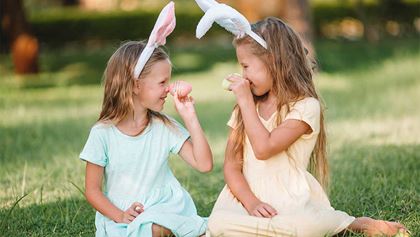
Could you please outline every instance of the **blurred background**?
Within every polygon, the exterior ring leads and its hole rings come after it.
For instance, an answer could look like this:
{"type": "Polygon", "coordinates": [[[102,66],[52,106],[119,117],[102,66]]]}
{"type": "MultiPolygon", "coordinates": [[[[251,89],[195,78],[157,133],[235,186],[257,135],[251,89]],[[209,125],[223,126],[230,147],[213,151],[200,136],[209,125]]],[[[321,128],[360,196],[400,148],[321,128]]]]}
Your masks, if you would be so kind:
{"type": "MultiPolygon", "coordinates": [[[[84,163],[77,158],[85,142],[90,128],[99,116],[103,92],[101,81],[107,60],[123,41],[147,39],[160,10],[168,1],[146,0],[0,0],[1,33],[0,38],[0,236],[92,236],[94,232],[94,211],[84,199],[84,163]]],[[[318,63],[318,72],[313,76],[326,108],[329,159],[331,167],[331,186],[328,192],[333,206],[350,214],[399,221],[405,224],[416,236],[420,235],[420,186],[418,179],[420,172],[420,64],[420,0],[228,0],[222,1],[236,8],[252,22],[271,16],[279,17],[290,24],[302,37],[318,63]]],[[[171,157],[171,165],[176,175],[196,201],[199,214],[207,217],[224,183],[222,169],[227,132],[226,123],[234,105],[234,96],[222,89],[221,80],[231,72],[239,72],[231,35],[215,24],[202,40],[195,39],[195,27],[203,14],[193,0],[175,0],[177,25],[166,46],[173,63],[173,80],[185,80],[192,84],[198,114],[215,156],[215,169],[209,174],[198,174],[176,157],[171,157]]],[[[179,119],[169,99],[164,112],[179,119]]],[[[358,236],[348,232],[345,236],[358,236]]]]}

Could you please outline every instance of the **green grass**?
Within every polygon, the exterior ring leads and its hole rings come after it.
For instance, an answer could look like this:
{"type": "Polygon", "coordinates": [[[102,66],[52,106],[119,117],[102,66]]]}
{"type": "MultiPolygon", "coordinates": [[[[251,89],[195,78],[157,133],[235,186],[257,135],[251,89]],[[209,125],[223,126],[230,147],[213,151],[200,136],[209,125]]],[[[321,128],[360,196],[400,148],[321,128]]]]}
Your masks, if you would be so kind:
{"type": "MultiPolygon", "coordinates": [[[[420,48],[417,39],[401,39],[373,44],[354,42],[320,41],[316,46],[322,71],[314,79],[327,106],[326,119],[329,138],[329,158],[332,172],[330,194],[331,202],[335,208],[356,216],[366,216],[403,222],[415,235],[420,233],[420,140],[420,77],[420,48]]],[[[78,188],[83,189],[84,175],[84,163],[78,160],[78,155],[99,112],[102,97],[101,76],[107,59],[118,44],[109,44],[98,47],[68,46],[59,50],[44,50],[40,57],[42,73],[36,76],[17,77],[13,75],[9,56],[0,55],[0,195],[0,236],[92,236],[94,232],[94,210],[88,205],[78,188]]],[[[234,103],[233,95],[221,89],[221,80],[226,74],[239,71],[235,61],[234,51],[230,45],[209,43],[205,45],[177,46],[170,47],[175,70],[173,80],[182,79],[192,83],[198,114],[215,155],[215,168],[211,174],[199,174],[175,157],[170,160],[175,174],[193,197],[201,215],[208,216],[223,185],[222,163],[227,130],[225,125],[234,103]]],[[[176,117],[172,103],[168,102],[165,112],[176,117]]]]}

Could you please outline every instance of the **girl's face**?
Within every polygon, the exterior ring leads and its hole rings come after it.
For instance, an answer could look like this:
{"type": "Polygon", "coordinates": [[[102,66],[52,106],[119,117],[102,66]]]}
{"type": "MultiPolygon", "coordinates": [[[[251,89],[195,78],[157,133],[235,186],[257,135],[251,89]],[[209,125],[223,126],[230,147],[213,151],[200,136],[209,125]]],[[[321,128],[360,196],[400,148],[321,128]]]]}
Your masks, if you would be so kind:
{"type": "Polygon", "coordinates": [[[236,52],[238,61],[242,68],[242,74],[243,78],[249,81],[252,93],[257,96],[261,96],[265,94],[271,90],[273,82],[265,64],[260,58],[252,53],[251,48],[249,44],[241,44],[236,46],[236,52]]]}
{"type": "Polygon", "coordinates": [[[168,60],[160,60],[151,66],[151,70],[149,74],[145,77],[135,82],[134,95],[133,99],[138,101],[142,107],[158,112],[162,110],[166,98],[169,91],[168,87],[169,81],[171,77],[171,65],[168,60]]]}

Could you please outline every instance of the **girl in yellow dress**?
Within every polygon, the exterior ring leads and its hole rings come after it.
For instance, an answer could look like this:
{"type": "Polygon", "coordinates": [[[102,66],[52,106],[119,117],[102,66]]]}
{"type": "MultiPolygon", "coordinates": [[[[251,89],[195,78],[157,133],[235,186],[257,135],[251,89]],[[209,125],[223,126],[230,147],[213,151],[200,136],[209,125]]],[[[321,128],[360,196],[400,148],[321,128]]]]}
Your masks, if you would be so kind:
{"type": "Polygon", "coordinates": [[[242,76],[233,75],[228,78],[230,84],[229,88],[235,95],[237,104],[228,123],[230,131],[225,154],[224,172],[226,185],[219,196],[209,219],[207,234],[211,236],[302,236],[311,237],[335,235],[347,229],[369,235],[395,235],[401,231],[405,232],[405,227],[399,223],[376,220],[366,217],[356,218],[332,207],[324,190],[327,182],[328,168],[326,156],[326,139],[324,125],[323,110],[313,83],[311,66],[307,59],[305,49],[297,34],[286,24],[276,18],[270,17],[252,25],[252,31],[264,40],[265,44],[258,41],[248,33],[234,39],[238,61],[242,68],[242,76]]]}

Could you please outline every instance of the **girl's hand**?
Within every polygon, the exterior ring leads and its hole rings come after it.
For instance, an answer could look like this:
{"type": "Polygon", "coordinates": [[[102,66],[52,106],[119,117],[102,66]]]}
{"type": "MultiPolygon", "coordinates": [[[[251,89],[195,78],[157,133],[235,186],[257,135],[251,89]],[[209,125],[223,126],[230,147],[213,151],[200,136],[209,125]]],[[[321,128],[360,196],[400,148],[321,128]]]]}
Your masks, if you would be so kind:
{"type": "Polygon", "coordinates": [[[129,208],[122,213],[119,221],[117,222],[122,223],[130,224],[136,217],[144,211],[144,207],[141,203],[135,202],[129,207],[129,208]]]}
{"type": "Polygon", "coordinates": [[[184,120],[191,117],[195,116],[194,100],[191,96],[179,97],[178,93],[175,93],[174,95],[174,99],[175,107],[177,111],[184,120]]]}
{"type": "Polygon", "coordinates": [[[239,75],[237,74],[232,74],[228,76],[227,80],[231,82],[229,89],[230,90],[235,94],[237,101],[238,105],[242,106],[241,105],[250,101],[253,101],[253,96],[250,87],[250,82],[239,75]]]}
{"type": "Polygon", "coordinates": [[[268,218],[275,217],[273,216],[277,215],[277,211],[270,205],[266,203],[260,201],[256,203],[247,208],[248,213],[253,216],[268,218]]]}

